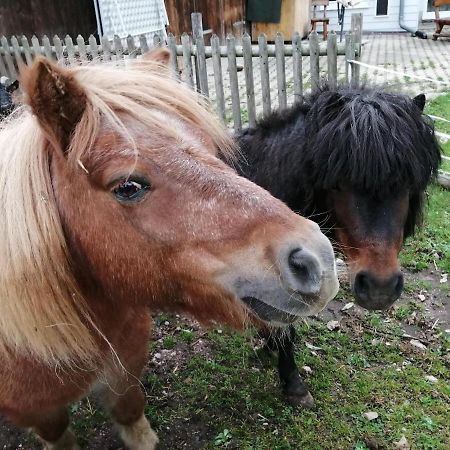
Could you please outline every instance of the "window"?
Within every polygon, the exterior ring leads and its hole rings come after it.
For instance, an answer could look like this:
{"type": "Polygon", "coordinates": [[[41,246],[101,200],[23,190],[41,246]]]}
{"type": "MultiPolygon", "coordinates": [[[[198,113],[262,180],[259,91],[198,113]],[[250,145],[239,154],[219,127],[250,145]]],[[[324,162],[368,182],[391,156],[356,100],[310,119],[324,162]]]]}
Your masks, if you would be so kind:
{"type": "Polygon", "coordinates": [[[378,16],[382,16],[387,15],[388,7],[388,0],[377,0],[376,11],[376,15],[378,16]]]}

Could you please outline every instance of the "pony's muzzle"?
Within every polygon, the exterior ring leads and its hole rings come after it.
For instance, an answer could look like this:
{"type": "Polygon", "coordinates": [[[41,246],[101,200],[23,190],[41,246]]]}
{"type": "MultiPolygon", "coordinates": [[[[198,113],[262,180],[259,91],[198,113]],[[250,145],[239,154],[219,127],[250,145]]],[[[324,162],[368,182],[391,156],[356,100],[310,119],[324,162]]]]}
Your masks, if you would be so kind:
{"type": "Polygon", "coordinates": [[[396,272],[386,278],[381,278],[368,271],[361,271],[356,274],[353,288],[357,304],[369,310],[380,310],[389,308],[400,296],[402,292],[404,284],[403,275],[401,272],[396,272]]]}

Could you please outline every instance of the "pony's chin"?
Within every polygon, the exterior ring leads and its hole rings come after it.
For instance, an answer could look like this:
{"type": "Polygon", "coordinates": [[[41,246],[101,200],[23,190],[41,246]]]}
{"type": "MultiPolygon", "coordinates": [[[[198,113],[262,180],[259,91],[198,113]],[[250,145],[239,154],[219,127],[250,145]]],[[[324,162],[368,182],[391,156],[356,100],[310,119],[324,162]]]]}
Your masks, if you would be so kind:
{"type": "Polygon", "coordinates": [[[243,297],[241,300],[251,311],[254,314],[260,319],[265,322],[278,326],[286,326],[296,322],[302,316],[288,313],[284,311],[266,303],[265,302],[254,297],[243,297]]]}

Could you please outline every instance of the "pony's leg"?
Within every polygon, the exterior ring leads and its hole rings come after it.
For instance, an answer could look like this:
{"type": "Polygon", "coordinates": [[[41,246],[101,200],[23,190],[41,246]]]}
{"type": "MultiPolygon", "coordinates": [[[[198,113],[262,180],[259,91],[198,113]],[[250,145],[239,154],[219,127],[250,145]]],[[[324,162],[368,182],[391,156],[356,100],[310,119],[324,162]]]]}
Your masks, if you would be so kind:
{"type": "Polygon", "coordinates": [[[144,414],[145,398],[139,379],[148,357],[148,345],[151,323],[151,318],[147,310],[137,312],[136,317],[129,320],[124,332],[124,338],[121,344],[121,352],[127,372],[122,368],[116,368],[106,376],[106,382],[100,389],[100,394],[104,405],[112,417],[123,441],[129,450],[154,450],[158,441],[157,435],[152,429],[144,414]]]}
{"type": "Polygon", "coordinates": [[[103,388],[101,394],[104,403],[115,423],[122,440],[129,450],[154,450],[158,441],[157,435],[151,427],[144,414],[145,398],[137,379],[131,379],[124,374],[124,378],[120,380],[110,380],[115,381],[112,386],[103,388]]]}
{"type": "Polygon", "coordinates": [[[31,420],[32,424],[31,429],[42,443],[45,450],[79,450],[75,436],[69,426],[69,414],[65,408],[61,408],[50,413],[37,415],[31,420]]]}
{"type": "Polygon", "coordinates": [[[314,400],[300,374],[294,358],[294,341],[296,337],[296,333],[293,326],[289,326],[287,330],[277,329],[270,332],[267,330],[261,334],[266,338],[267,346],[270,350],[278,352],[278,370],[282,388],[288,402],[294,406],[302,406],[311,409],[314,405],[314,400]]]}

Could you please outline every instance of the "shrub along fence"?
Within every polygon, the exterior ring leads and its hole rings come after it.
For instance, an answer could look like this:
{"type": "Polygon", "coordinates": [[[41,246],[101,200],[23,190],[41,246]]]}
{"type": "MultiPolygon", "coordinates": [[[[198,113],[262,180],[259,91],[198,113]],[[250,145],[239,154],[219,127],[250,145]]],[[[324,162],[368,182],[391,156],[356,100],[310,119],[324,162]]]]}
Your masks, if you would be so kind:
{"type": "MultiPolygon", "coordinates": [[[[156,35],[151,43],[143,35],[137,41],[130,35],[124,40],[117,36],[111,41],[104,37],[98,41],[92,34],[87,39],[79,35],[74,42],[69,35],[64,38],[43,36],[41,40],[33,36],[30,43],[26,37],[0,37],[0,76],[6,76],[13,80],[17,78],[23,66],[30,64],[37,55],[42,55],[66,65],[83,64],[92,61],[124,61],[139,57],[153,47],[167,45],[172,55],[171,64],[175,73],[191,86],[211,98],[220,118],[236,130],[241,129],[243,123],[255,124],[257,114],[268,114],[274,106],[283,108],[301,98],[305,89],[313,89],[317,86],[324,71],[318,66],[325,66],[326,77],[330,86],[338,83],[338,56],[344,57],[346,61],[359,58],[361,51],[362,14],[352,15],[352,31],[345,36],[345,42],[338,44],[335,33],[330,33],[327,42],[319,42],[319,35],[315,32],[311,33],[308,40],[302,40],[298,32],[293,34],[289,43],[285,42],[286,37],[278,33],[273,43],[269,43],[264,34],[259,35],[258,44],[252,44],[249,34],[237,36],[229,35],[226,40],[226,45],[221,45],[218,36],[212,35],[207,46],[205,42],[201,14],[192,13],[192,30],[190,34],[184,33],[178,41],[173,35],[169,35],[166,44],[156,35]],[[290,71],[287,77],[287,65],[290,71]]],[[[345,62],[345,77],[348,82],[357,81],[359,77],[359,67],[345,62]]]]}

